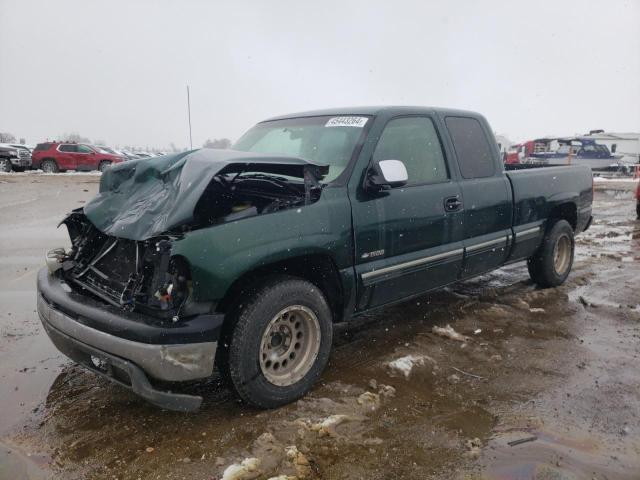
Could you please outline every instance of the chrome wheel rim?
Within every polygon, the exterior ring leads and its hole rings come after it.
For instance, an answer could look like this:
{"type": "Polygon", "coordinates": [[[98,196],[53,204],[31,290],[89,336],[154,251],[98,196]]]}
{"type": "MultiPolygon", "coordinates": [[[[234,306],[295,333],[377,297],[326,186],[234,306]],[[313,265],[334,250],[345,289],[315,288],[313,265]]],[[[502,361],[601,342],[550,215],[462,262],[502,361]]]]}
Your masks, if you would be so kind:
{"type": "Polygon", "coordinates": [[[566,235],[561,235],[558,239],[554,248],[553,258],[554,264],[554,269],[558,275],[563,275],[566,271],[568,269],[571,257],[571,242],[570,238],[566,235]]]}
{"type": "Polygon", "coordinates": [[[10,172],[12,169],[10,160],[5,159],[1,159],[3,160],[0,160],[0,171],[6,172],[10,172]]]}
{"type": "Polygon", "coordinates": [[[52,165],[51,162],[45,162],[42,166],[42,168],[43,172],[48,173],[53,173],[54,170],[52,165]]]}
{"type": "Polygon", "coordinates": [[[261,340],[260,355],[260,368],[267,381],[278,386],[288,386],[294,384],[303,378],[311,369],[318,355],[321,338],[320,326],[316,314],[310,309],[301,305],[294,305],[284,309],[274,316],[266,327],[261,340]]]}

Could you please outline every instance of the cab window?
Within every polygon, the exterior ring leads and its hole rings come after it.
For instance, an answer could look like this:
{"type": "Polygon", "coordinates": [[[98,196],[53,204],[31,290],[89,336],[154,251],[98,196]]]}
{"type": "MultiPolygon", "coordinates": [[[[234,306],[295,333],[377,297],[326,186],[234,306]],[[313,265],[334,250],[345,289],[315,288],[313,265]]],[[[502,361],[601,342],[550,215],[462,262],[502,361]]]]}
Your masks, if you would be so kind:
{"type": "Polygon", "coordinates": [[[443,150],[434,125],[431,119],[424,117],[404,117],[394,119],[388,122],[379,140],[373,155],[373,161],[378,162],[382,160],[399,160],[403,162],[407,170],[408,176],[408,184],[425,184],[445,181],[449,178],[446,166],[443,150]]]}
{"type": "Polygon", "coordinates": [[[457,157],[462,177],[466,179],[481,178],[491,177],[496,173],[495,162],[490,145],[480,123],[477,119],[468,117],[447,117],[445,121],[452,140],[457,157]]]}

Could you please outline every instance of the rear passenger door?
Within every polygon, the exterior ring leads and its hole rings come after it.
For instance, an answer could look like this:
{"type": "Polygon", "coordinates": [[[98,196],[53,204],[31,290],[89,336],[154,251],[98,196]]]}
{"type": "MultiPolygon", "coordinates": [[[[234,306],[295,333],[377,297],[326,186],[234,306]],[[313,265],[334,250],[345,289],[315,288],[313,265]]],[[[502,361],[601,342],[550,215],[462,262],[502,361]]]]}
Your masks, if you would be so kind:
{"type": "Polygon", "coordinates": [[[404,186],[373,193],[363,189],[351,200],[355,235],[355,262],[358,279],[358,310],[363,310],[411,296],[456,280],[462,265],[463,218],[460,189],[457,182],[453,180],[437,129],[431,116],[398,116],[389,120],[382,131],[369,164],[385,160],[401,160],[407,169],[408,183],[404,186]]]}
{"type": "Polygon", "coordinates": [[[445,122],[455,153],[460,174],[460,183],[464,205],[464,241],[465,253],[462,273],[462,277],[472,276],[495,268],[503,264],[506,260],[511,239],[512,211],[513,207],[511,189],[499,158],[492,132],[488,130],[484,122],[477,118],[462,116],[446,116],[445,122]]]}
{"type": "Polygon", "coordinates": [[[77,144],[60,144],[57,149],[59,153],[56,160],[57,160],[58,165],[61,170],[68,170],[66,169],[75,170],[77,167],[77,144]]]}

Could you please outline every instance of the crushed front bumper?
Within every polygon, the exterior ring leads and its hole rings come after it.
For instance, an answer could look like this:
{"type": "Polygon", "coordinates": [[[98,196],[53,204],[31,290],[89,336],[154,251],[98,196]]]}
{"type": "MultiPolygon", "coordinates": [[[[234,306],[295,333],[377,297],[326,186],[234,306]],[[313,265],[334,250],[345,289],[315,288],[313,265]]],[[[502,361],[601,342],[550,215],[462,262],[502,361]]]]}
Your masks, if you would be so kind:
{"type": "Polygon", "coordinates": [[[133,313],[117,312],[85,296],[71,290],[63,279],[44,268],[38,274],[37,310],[46,332],[60,351],[83,366],[113,381],[130,389],[153,404],[172,410],[189,411],[196,410],[202,402],[202,397],[169,392],[154,388],[152,381],[182,382],[206,378],[212,374],[217,346],[217,340],[223,320],[223,315],[202,315],[175,324],[163,322],[133,313]]]}

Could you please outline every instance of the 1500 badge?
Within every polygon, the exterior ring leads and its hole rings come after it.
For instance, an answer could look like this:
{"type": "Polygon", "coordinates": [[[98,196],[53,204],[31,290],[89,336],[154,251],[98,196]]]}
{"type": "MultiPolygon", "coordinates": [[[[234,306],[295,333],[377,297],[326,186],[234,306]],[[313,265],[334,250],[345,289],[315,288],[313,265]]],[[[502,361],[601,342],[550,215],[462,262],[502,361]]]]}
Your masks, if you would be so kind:
{"type": "Polygon", "coordinates": [[[385,251],[384,249],[379,249],[381,250],[378,250],[370,252],[366,252],[361,255],[361,258],[365,259],[373,257],[377,257],[382,256],[384,255],[385,251]]]}

